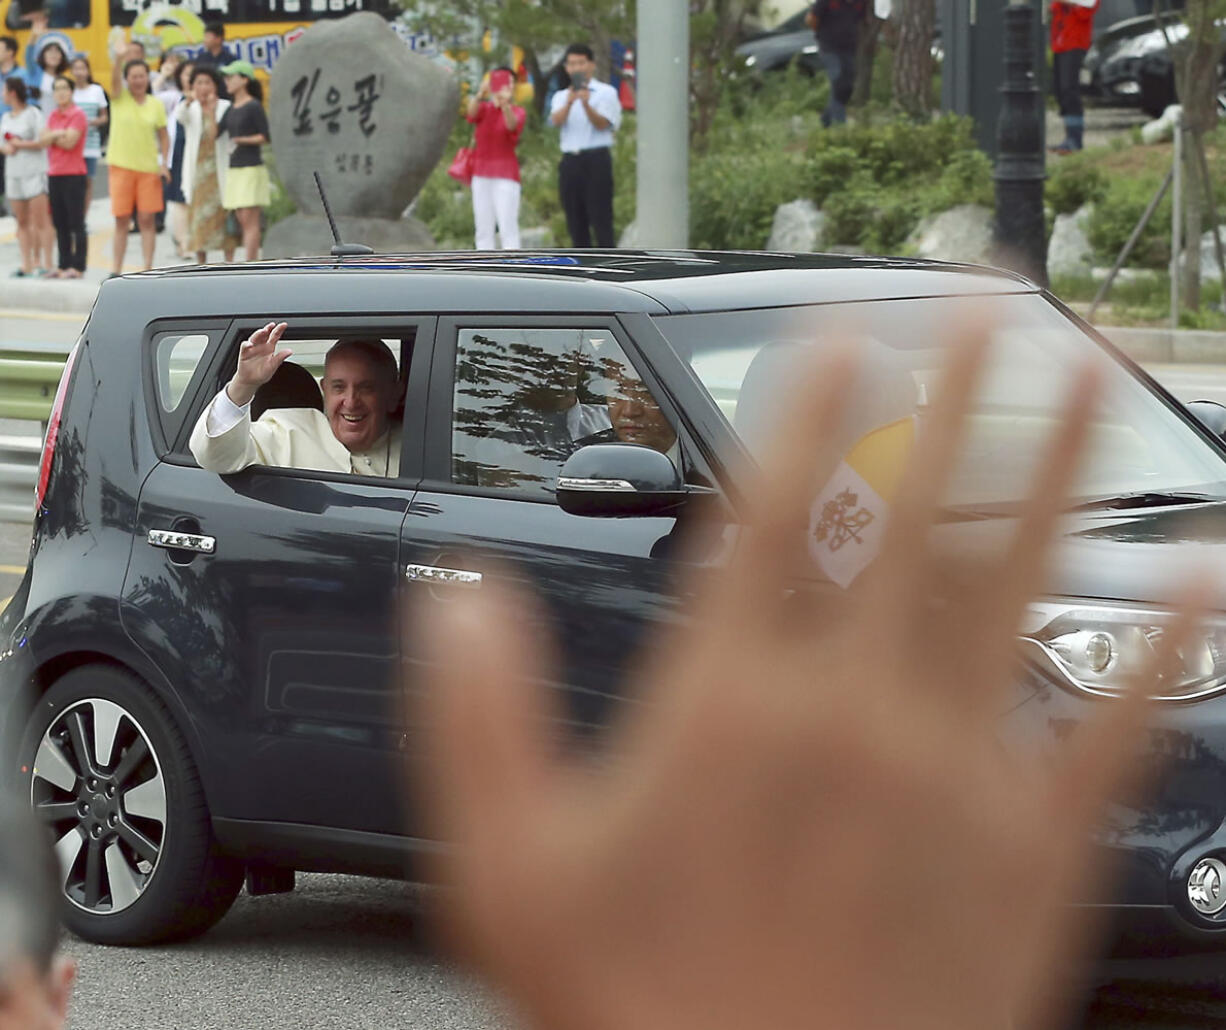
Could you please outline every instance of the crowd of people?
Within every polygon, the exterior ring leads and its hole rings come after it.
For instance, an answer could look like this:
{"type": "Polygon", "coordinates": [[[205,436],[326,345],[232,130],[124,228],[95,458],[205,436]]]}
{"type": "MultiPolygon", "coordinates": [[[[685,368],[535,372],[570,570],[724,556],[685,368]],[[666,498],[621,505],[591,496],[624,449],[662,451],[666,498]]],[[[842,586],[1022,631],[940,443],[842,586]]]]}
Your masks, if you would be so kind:
{"type": "Polygon", "coordinates": [[[270,180],[260,150],[271,138],[260,84],[251,63],[237,59],[225,44],[225,27],[220,21],[205,26],[203,51],[190,58],[169,51],[154,72],[141,43],[128,40],[122,28],[112,31],[110,92],[95,81],[87,54],[67,54],[59,41],[44,41],[46,17],[34,14],[23,66],[18,64],[19,45],[13,36],[0,36],[0,79],[4,85],[0,115],[0,175],[6,204],[16,221],[21,264],[15,276],[75,279],[84,276],[88,252],[86,221],[98,166],[105,155],[114,228],[111,275],[122,274],[130,232],[139,233],[142,267],[152,268],[157,233],[168,227],[180,258],[204,262],[212,251],[231,261],[240,245],[247,260],[259,259],[263,211],[270,199],[270,180]]]}

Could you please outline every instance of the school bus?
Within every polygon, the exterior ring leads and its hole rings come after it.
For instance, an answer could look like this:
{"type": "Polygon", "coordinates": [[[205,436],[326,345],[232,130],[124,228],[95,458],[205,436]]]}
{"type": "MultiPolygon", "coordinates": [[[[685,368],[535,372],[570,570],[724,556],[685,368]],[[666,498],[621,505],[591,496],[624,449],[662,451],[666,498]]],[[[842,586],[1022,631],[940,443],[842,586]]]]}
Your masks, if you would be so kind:
{"type": "Polygon", "coordinates": [[[178,3],[155,0],[0,0],[6,34],[16,37],[20,46],[19,61],[23,61],[30,35],[28,13],[43,9],[48,15],[48,31],[39,39],[39,48],[55,41],[71,56],[82,52],[89,58],[95,80],[109,86],[112,65],[107,40],[113,26],[127,29],[132,39],[142,42],[154,67],[159,56],[171,50],[191,55],[203,49],[204,25],[213,20],[225,24],[226,45],[237,58],[249,61],[264,80],[286,48],[317,20],[341,17],[359,11],[373,11],[390,19],[397,13],[390,0],[182,0],[178,3]]]}
{"type": "MultiPolygon", "coordinates": [[[[30,35],[28,14],[39,9],[48,13],[48,30],[39,40],[39,48],[56,41],[70,57],[82,52],[89,58],[95,80],[110,88],[111,64],[107,37],[115,26],[126,28],[132,39],[142,42],[154,68],[160,55],[172,50],[191,56],[203,48],[204,25],[213,20],[225,24],[227,46],[236,58],[249,61],[267,86],[267,77],[281,54],[317,20],[343,17],[362,10],[385,16],[410,49],[462,72],[465,58],[425,33],[413,32],[395,17],[400,11],[392,0],[0,0],[0,8],[6,33],[19,40],[18,62],[23,62],[30,35]]],[[[512,46],[508,52],[517,74],[517,100],[523,104],[532,98],[533,86],[524,66],[522,49],[512,46]]],[[[488,35],[476,45],[489,53],[493,47],[488,35]]]]}

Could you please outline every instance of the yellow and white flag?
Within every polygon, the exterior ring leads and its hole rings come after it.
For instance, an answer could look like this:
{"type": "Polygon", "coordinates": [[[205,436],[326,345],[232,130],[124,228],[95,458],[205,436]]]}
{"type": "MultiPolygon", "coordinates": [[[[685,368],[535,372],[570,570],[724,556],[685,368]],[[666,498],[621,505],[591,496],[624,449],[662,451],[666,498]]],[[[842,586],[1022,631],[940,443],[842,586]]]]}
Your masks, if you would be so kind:
{"type": "Polygon", "coordinates": [[[879,548],[891,500],[895,495],[915,438],[915,419],[909,416],[870,431],[852,446],[818,495],[811,509],[808,538],[809,551],[814,561],[831,580],[846,589],[875,557],[879,548]]]}

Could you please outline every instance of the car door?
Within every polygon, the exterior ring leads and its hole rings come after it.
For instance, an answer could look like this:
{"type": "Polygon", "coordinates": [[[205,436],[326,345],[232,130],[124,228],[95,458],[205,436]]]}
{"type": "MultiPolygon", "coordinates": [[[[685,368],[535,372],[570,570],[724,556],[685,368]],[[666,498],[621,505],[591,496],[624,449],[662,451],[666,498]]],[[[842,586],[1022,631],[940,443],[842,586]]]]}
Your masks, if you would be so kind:
{"type": "MultiPolygon", "coordinates": [[[[405,606],[410,621],[500,577],[538,595],[541,629],[557,639],[560,664],[547,685],[558,690],[568,729],[583,738],[607,722],[624,696],[624,679],[651,628],[678,618],[682,591],[692,579],[682,561],[685,517],[589,518],[567,514],[553,500],[553,481],[566,455],[557,441],[546,441],[527,423],[529,400],[540,405],[539,391],[559,387],[558,367],[579,370],[576,403],[583,411],[569,419],[581,443],[611,440],[612,429],[596,384],[613,357],[647,386],[677,436],[671,454],[692,481],[705,481],[708,473],[671,398],[613,319],[502,319],[441,319],[432,375],[424,477],[405,521],[401,552],[405,606]],[[571,343],[580,355],[561,353],[571,343]]],[[[408,654],[406,677],[411,689],[421,681],[420,655],[408,654]]],[[[412,756],[421,753],[411,714],[408,746],[412,756]]],[[[723,560],[716,546],[699,561],[713,564],[723,560]]]]}
{"type": "MultiPolygon", "coordinates": [[[[401,470],[397,480],[257,466],[226,477],[204,471],[185,450],[193,418],[232,373],[238,345],[257,325],[234,322],[198,389],[193,408],[141,490],[123,602],[124,627],[162,667],[194,722],[199,737],[204,777],[214,817],[390,833],[401,832],[399,754],[402,735],[399,701],[398,551],[401,528],[419,477],[425,406],[411,397],[425,388],[433,320],[292,320],[287,345],[315,350],[307,365],[318,376],[324,347],[338,335],[371,334],[400,345],[410,396],[403,428],[401,470]]],[[[147,343],[155,371],[167,336],[156,327],[147,343]]],[[[160,396],[157,373],[151,390],[156,407],[160,396]]]]}

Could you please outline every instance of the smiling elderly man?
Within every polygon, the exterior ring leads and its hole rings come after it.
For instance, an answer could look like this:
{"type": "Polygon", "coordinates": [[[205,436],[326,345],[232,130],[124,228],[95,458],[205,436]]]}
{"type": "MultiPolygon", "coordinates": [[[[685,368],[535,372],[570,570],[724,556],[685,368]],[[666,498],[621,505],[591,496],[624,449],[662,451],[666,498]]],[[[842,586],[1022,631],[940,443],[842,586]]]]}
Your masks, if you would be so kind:
{"type": "Polygon", "coordinates": [[[287,323],[268,323],[241,345],[237,369],[231,380],[203,412],[191,435],[190,449],[203,468],[223,475],[257,465],[395,477],[399,473],[400,434],[391,417],[397,406],[399,379],[395,357],[381,340],[340,340],[328,351],[322,385],[324,412],[308,408],[273,408],[252,422],[249,408],[257,392],[293,352],[276,348],[287,328],[287,323]]]}

